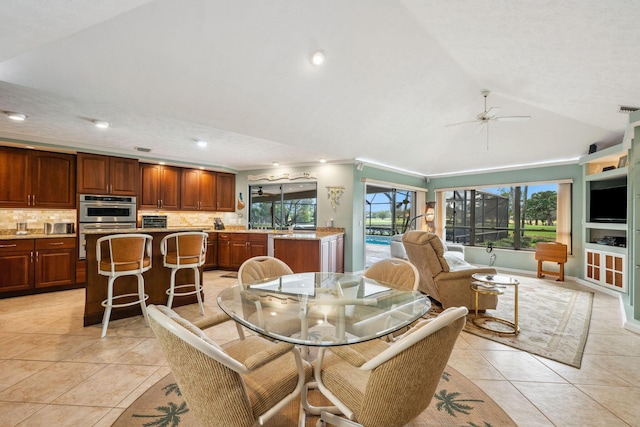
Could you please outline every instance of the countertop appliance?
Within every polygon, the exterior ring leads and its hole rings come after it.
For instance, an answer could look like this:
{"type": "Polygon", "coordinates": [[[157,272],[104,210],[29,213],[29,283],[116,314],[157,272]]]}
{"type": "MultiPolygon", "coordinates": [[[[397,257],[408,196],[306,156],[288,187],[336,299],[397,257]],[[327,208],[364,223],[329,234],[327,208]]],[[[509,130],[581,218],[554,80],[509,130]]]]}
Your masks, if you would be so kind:
{"type": "Polygon", "coordinates": [[[137,220],[136,203],[136,196],[86,195],[80,195],[79,210],[78,216],[79,220],[78,232],[79,234],[79,259],[86,259],[86,238],[82,231],[99,229],[106,230],[114,230],[135,229],[137,220]]]}
{"type": "Polygon", "coordinates": [[[75,230],[75,224],[71,223],[59,222],[44,222],[44,234],[48,235],[55,234],[73,234],[75,230]]]}
{"type": "Polygon", "coordinates": [[[143,215],[141,221],[141,228],[167,228],[167,215],[143,215]]]}

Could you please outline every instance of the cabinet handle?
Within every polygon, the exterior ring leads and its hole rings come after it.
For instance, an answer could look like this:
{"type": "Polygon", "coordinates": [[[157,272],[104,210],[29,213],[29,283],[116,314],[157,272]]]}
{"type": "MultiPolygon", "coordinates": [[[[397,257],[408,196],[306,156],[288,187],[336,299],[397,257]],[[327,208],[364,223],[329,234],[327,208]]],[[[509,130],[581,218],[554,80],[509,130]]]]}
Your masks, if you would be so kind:
{"type": "Polygon", "coordinates": [[[51,243],[50,241],[49,245],[62,245],[65,243],[63,242],[53,242],[51,243]]]}
{"type": "Polygon", "coordinates": [[[15,247],[18,245],[16,244],[6,244],[4,245],[0,245],[0,248],[4,248],[15,247]]]}
{"type": "Polygon", "coordinates": [[[34,195],[32,195],[32,205],[35,206],[36,204],[36,196],[34,195]]]}
{"type": "Polygon", "coordinates": [[[34,255],[32,250],[30,253],[30,263],[33,263],[34,261],[33,257],[34,255]]]}
{"type": "Polygon", "coordinates": [[[39,253],[37,250],[35,253],[36,260],[36,264],[39,260],[39,253]]]}
{"type": "Polygon", "coordinates": [[[28,206],[32,205],[31,204],[31,195],[28,195],[28,206]]]}
{"type": "Polygon", "coordinates": [[[162,209],[163,205],[163,201],[161,198],[160,202],[160,206],[162,209]]]}

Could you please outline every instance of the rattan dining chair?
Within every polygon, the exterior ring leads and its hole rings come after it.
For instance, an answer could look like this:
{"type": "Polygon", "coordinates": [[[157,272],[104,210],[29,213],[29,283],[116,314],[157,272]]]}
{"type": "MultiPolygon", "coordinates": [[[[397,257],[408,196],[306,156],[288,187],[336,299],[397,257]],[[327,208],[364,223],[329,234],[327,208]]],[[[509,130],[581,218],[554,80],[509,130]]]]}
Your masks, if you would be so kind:
{"type": "Polygon", "coordinates": [[[293,273],[292,269],[283,261],[277,258],[269,256],[256,256],[245,261],[240,267],[238,271],[238,279],[240,284],[259,281],[263,279],[274,278],[293,273]]]}
{"type": "MultiPolygon", "coordinates": [[[[412,330],[396,341],[390,344],[382,340],[375,340],[350,346],[332,347],[330,351],[321,347],[313,367],[317,388],[341,412],[340,416],[328,411],[321,411],[321,419],[317,422],[318,427],[328,424],[341,427],[401,427],[415,418],[428,407],[448,361],[454,345],[465,323],[465,317],[468,312],[466,307],[451,307],[435,318],[422,320],[412,330]]],[[[307,401],[303,401],[305,408],[313,408],[307,401]]]]}
{"type": "Polygon", "coordinates": [[[248,336],[219,346],[203,330],[231,320],[226,314],[221,313],[192,323],[165,306],[149,305],[148,312],[151,326],[189,409],[204,426],[215,427],[247,427],[262,425],[299,395],[305,384],[310,380],[312,371],[310,364],[301,358],[300,354],[293,344],[272,342],[257,336],[248,336]]]}
{"type": "Polygon", "coordinates": [[[377,262],[366,269],[363,275],[374,280],[395,285],[402,288],[413,290],[418,290],[419,282],[420,278],[419,273],[415,266],[406,260],[397,258],[388,258],[377,262]]]}

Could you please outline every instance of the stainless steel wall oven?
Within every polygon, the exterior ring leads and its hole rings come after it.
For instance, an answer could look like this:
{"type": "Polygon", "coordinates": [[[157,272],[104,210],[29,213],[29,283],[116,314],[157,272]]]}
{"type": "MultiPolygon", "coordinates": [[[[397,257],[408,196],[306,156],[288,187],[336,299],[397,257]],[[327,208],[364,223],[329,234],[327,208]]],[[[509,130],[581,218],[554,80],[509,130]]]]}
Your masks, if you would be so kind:
{"type": "Polygon", "coordinates": [[[79,259],[86,259],[86,239],[82,231],[100,229],[119,230],[136,228],[137,213],[136,212],[136,196],[84,195],[80,195],[79,208],[79,231],[80,236],[79,253],[79,259]]]}

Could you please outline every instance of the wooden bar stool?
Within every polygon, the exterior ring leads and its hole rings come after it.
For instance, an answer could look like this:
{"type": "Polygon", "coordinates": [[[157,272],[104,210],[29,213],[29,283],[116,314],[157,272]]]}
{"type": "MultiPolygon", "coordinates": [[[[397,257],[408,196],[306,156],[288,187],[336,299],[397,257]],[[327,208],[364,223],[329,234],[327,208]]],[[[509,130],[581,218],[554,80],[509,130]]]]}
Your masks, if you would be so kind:
{"type": "Polygon", "coordinates": [[[105,338],[112,308],[125,307],[140,304],[145,321],[149,325],[146,309],[146,301],[149,297],[144,291],[144,279],[142,274],[151,268],[151,248],[152,236],[145,234],[116,234],[102,237],[97,240],[96,251],[98,266],[98,274],[109,277],[108,282],[108,298],[100,303],[105,309],[103,319],[102,338],[105,338]],[[129,293],[114,296],[114,283],[117,278],[124,276],[137,276],[137,293],[129,293]],[[116,303],[116,301],[127,299],[128,301],[116,303]]]}
{"type": "Polygon", "coordinates": [[[200,273],[199,269],[205,262],[208,233],[202,232],[179,232],[167,235],[162,240],[160,245],[164,266],[171,269],[171,274],[170,287],[166,292],[169,297],[167,303],[167,307],[171,308],[174,296],[184,296],[196,294],[200,310],[201,315],[204,315],[204,308],[202,298],[202,287],[200,281],[200,273]],[[176,272],[181,269],[192,269],[194,273],[194,283],[188,284],[176,285],[176,272]]]}

